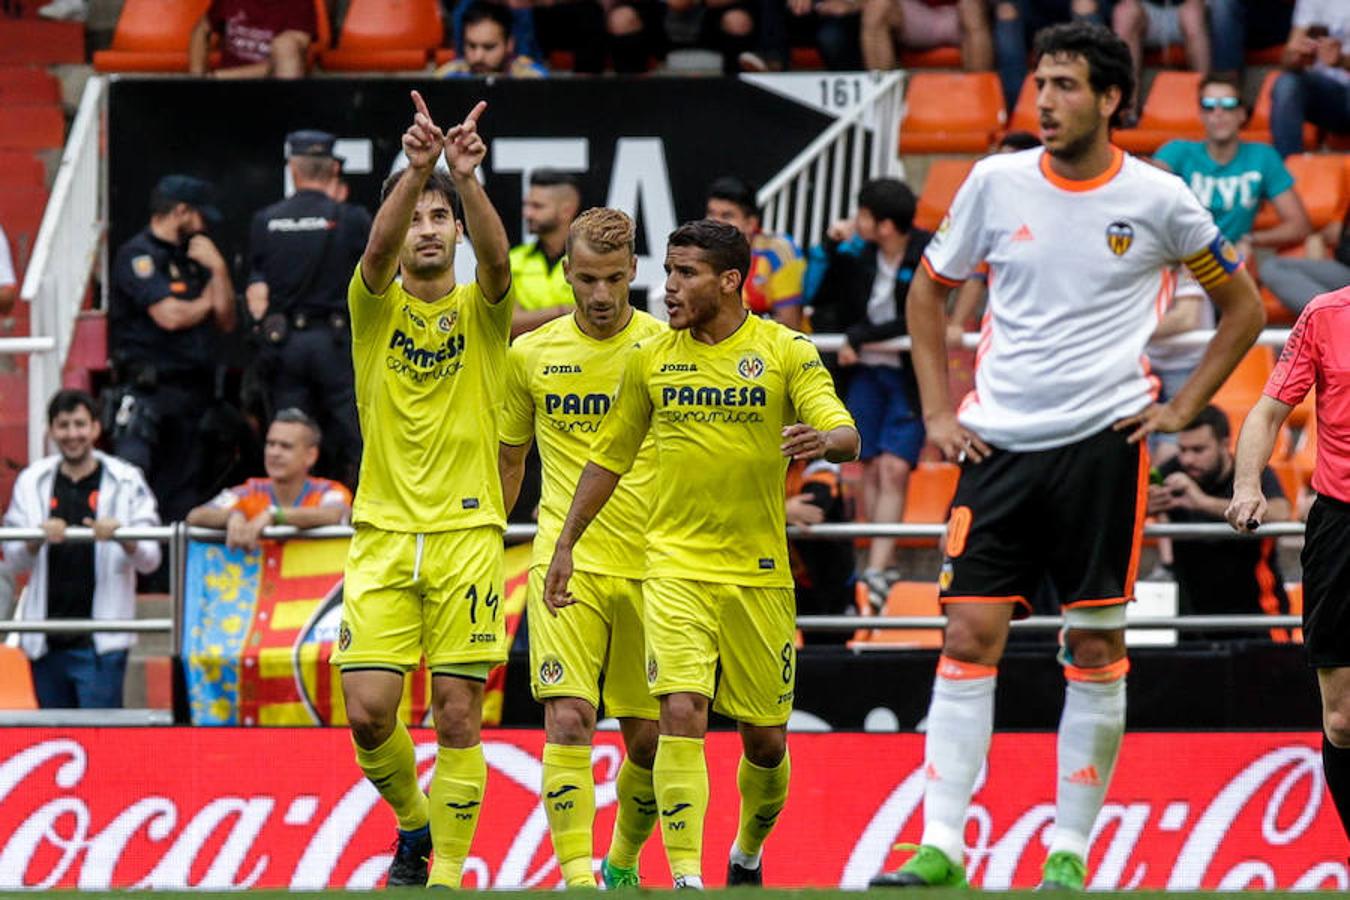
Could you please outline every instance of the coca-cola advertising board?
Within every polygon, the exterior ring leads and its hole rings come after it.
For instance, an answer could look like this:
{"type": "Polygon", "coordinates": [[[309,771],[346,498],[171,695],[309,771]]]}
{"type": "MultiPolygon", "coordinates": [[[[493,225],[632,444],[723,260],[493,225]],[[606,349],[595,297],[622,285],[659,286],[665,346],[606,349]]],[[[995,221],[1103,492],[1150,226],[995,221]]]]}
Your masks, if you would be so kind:
{"type": "MultiPolygon", "coordinates": [[[[176,729],[0,730],[0,888],[356,888],[376,886],[388,865],[395,822],[352,759],[350,739],[342,730],[176,729]]],[[[1298,734],[1130,734],[1091,845],[1089,886],[1106,889],[1343,889],[1347,888],[1346,843],[1323,783],[1317,736],[1298,734]]],[[[924,782],[921,735],[794,734],[791,796],[765,851],[765,883],[782,886],[861,887],[879,868],[895,864],[894,842],[919,840],[924,782]]],[[[999,734],[995,739],[966,823],[971,881],[987,889],[1035,886],[1054,812],[1053,734],[999,734]]],[[[542,732],[497,730],[483,736],[489,771],[487,797],[465,876],[465,887],[555,887],[560,880],[538,796],[542,732]]],[[[735,772],[740,748],[734,734],[717,733],[707,740],[712,796],[705,838],[705,871],[718,884],[736,827],[735,772]]],[[[604,851],[612,827],[620,749],[614,734],[602,734],[595,749],[597,856],[604,851]]],[[[645,884],[671,883],[657,836],[641,858],[645,884]]],[[[420,730],[415,736],[424,783],[434,759],[434,736],[420,730]]]]}

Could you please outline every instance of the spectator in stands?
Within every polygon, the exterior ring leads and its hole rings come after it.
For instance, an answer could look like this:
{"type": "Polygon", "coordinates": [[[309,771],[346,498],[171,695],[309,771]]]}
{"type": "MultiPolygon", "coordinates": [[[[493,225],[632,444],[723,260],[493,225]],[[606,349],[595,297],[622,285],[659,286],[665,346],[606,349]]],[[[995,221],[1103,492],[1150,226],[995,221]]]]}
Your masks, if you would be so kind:
{"type": "Polygon", "coordinates": [[[436,76],[449,78],[492,75],[525,78],[544,77],[548,75],[547,69],[528,55],[517,54],[511,10],[490,0],[475,0],[465,8],[462,18],[463,49],[459,56],[436,70],[436,76]]]}
{"type": "Polygon", "coordinates": [[[780,71],[788,68],[791,46],[797,43],[813,46],[818,50],[826,68],[833,71],[856,71],[862,69],[859,8],[855,0],[780,0],[760,0],[757,8],[760,52],[742,54],[740,60],[742,71],[780,71]]]}
{"type": "Polygon", "coordinates": [[[611,63],[617,74],[639,74],[648,71],[654,59],[664,58],[667,44],[664,26],[666,6],[658,0],[618,0],[606,4],[605,25],[611,63]]]}
{"type": "Polygon", "coordinates": [[[993,35],[995,60],[1009,113],[1013,109],[1028,73],[1027,61],[1032,37],[1043,28],[1063,22],[1078,21],[1105,24],[1105,12],[1109,7],[1109,0],[995,0],[993,7],[993,35]]]}
{"type": "MultiPolygon", "coordinates": [[[[1257,540],[1193,539],[1173,540],[1173,570],[1178,584],[1180,612],[1187,615],[1238,614],[1289,614],[1289,603],[1275,551],[1275,538],[1257,540]]],[[[1234,457],[1230,447],[1230,425],[1225,413],[1210,404],[1177,435],[1178,455],[1157,468],[1162,481],[1149,486],[1148,514],[1164,515],[1173,523],[1222,523],[1234,490],[1234,457]]],[[[1285,521],[1291,518],[1291,507],[1274,472],[1267,466],[1261,474],[1261,489],[1270,504],[1264,522],[1285,521]]]]}
{"type": "MultiPolygon", "coordinates": [[[[859,193],[857,218],[831,224],[824,246],[812,250],[813,264],[820,270],[812,298],[815,328],[822,332],[842,331],[846,340],[838,355],[839,365],[852,370],[846,404],[857,422],[864,465],[864,504],[869,522],[900,521],[909,473],[917,463],[925,438],[915,378],[905,353],[867,348],[863,345],[906,335],[905,305],[908,289],[931,234],[913,227],[917,199],[907,185],[895,179],[881,178],[865,183],[859,193]]],[[[893,565],[894,538],[872,538],[862,575],[874,607],[882,608],[893,579],[885,571],[893,565]]]]}
{"type": "Polygon", "coordinates": [[[753,50],[757,43],[759,10],[751,0],[667,0],[666,5],[668,12],[665,27],[670,42],[678,45],[692,42],[713,49],[721,54],[723,74],[733,75],[740,71],[740,57],[753,50]]]}
{"type": "Polygon", "coordinates": [[[1275,149],[1283,156],[1303,152],[1303,124],[1309,122],[1336,134],[1350,134],[1350,36],[1350,4],[1342,0],[1297,0],[1282,63],[1286,70],[1275,82],[1272,92],[1271,130],[1275,149]]]}
{"type": "Polygon", "coordinates": [[[1208,0],[1213,69],[1219,72],[1238,73],[1244,68],[1246,51],[1260,50],[1280,44],[1282,36],[1289,34],[1293,4],[1292,0],[1208,0]]]}
{"type": "MultiPolygon", "coordinates": [[[[59,452],[34,462],[20,472],[3,522],[6,527],[43,529],[45,540],[5,542],[5,561],[17,571],[32,571],[20,618],[28,620],[90,619],[125,620],[135,618],[136,574],[153,572],[160,564],[161,550],[157,542],[112,539],[120,527],[147,527],[160,525],[155,499],[139,469],[128,461],[94,450],[101,432],[94,399],[82,391],[62,390],[53,397],[47,408],[48,436],[59,452]],[[92,527],[97,542],[69,543],[64,539],[68,526],[92,527]]],[[[76,634],[35,632],[22,635],[21,646],[31,661],[37,701],[42,708],[120,708],[129,649],[135,641],[133,633],[108,632],[76,634]]]]}
{"type": "Polygon", "coordinates": [[[350,491],[341,483],[311,476],[311,471],[319,457],[321,442],[320,427],[300,409],[292,408],[279,411],[268,429],[264,454],[267,478],[251,478],[243,484],[224,490],[211,501],[190,511],[186,519],[189,525],[226,530],[226,546],[252,552],[258,549],[263,529],[275,525],[288,525],[302,529],[343,524],[349,521],[352,499],[350,491]]]}
{"type": "Polygon", "coordinates": [[[513,338],[532,330],[555,318],[570,313],[574,308],[573,292],[566,279],[562,263],[570,226],[579,214],[582,200],[579,183],[574,175],[550,169],[539,169],[532,171],[523,209],[527,231],[536,238],[512,248],[509,254],[516,307],[513,312],[511,333],[513,338]]]}
{"type": "Polygon", "coordinates": [[[770,317],[793,329],[801,330],[803,325],[802,292],[806,265],[803,256],[790,237],[762,231],[754,189],[736,176],[724,176],[713,181],[708,190],[704,217],[734,225],[745,236],[751,248],[751,267],[742,291],[745,306],[756,315],[770,317]]]}
{"type": "Polygon", "coordinates": [[[1,225],[0,228],[0,315],[7,315],[12,309],[17,299],[18,293],[18,286],[9,241],[1,225]]]}
{"type": "MultiPolygon", "coordinates": [[[[1175,397],[1197,367],[1206,349],[1206,345],[1175,346],[1159,342],[1179,334],[1199,329],[1214,329],[1216,322],[1214,307],[1199,283],[1182,267],[1164,272],[1161,302],[1166,309],[1146,349],[1151,371],[1160,381],[1160,403],[1175,397]]],[[[1155,432],[1149,436],[1149,449],[1155,463],[1161,463],[1175,455],[1177,442],[1176,434],[1155,432]]]]}
{"type": "Polygon", "coordinates": [[[890,70],[898,67],[898,49],[921,50],[944,46],[960,46],[963,68],[967,71],[988,71],[994,68],[993,42],[986,0],[861,0],[861,48],[864,67],[870,70],[890,70]]]}
{"type": "Polygon", "coordinates": [[[219,223],[222,216],[214,204],[214,188],[209,182],[182,174],[163,176],[150,195],[150,224],[116,251],[110,269],[109,350],[116,384],[111,393],[109,426],[116,453],[146,473],[166,521],[179,521],[201,499],[203,459],[201,419],[215,397],[218,333],[233,331],[236,316],[235,293],[225,259],[205,232],[207,223],[219,223]]]}
{"type": "Polygon", "coordinates": [[[341,169],[333,153],[336,137],[324,131],[300,130],[286,135],[287,165],[296,193],[255,213],[250,230],[250,282],[245,291],[249,312],[260,331],[258,363],[270,395],[270,412],[295,406],[318,419],[334,438],[325,457],[325,471],[354,486],[363,448],[355,401],[347,291],[351,275],[364,250],[372,219],[364,208],[338,202],[329,195],[341,169]]]}
{"type": "MultiPolygon", "coordinates": [[[[1144,49],[1163,49],[1179,44],[1183,47],[1188,67],[1193,71],[1208,72],[1211,64],[1210,39],[1206,17],[1205,0],[1182,0],[1178,3],[1149,0],[1116,0],[1112,13],[1113,29],[1128,46],[1133,60],[1135,83],[1140,85],[1144,49]]],[[[1141,91],[1136,91],[1134,114],[1136,118],[1142,101],[1141,91]]]]}
{"type": "Polygon", "coordinates": [[[239,79],[268,77],[295,79],[304,77],[308,69],[308,50],[318,34],[313,0],[212,0],[210,7],[193,31],[189,46],[189,71],[194,74],[223,79],[239,79]],[[210,66],[210,46],[213,35],[219,38],[221,57],[219,66],[210,66]]]}
{"type": "MultiPolygon", "coordinates": [[[[854,565],[853,551],[850,542],[834,540],[795,540],[789,542],[789,553],[794,579],[798,615],[844,615],[853,608],[850,587],[854,565]]],[[[840,467],[823,459],[810,461],[800,460],[790,463],[787,474],[786,522],[790,526],[808,527],[819,524],[849,522],[851,516],[840,467]]],[[[804,642],[810,644],[834,644],[846,642],[848,635],[842,632],[805,632],[804,642]]]]}
{"type": "Polygon", "coordinates": [[[1241,99],[1237,76],[1224,74],[1204,75],[1199,86],[1199,117],[1205,133],[1204,141],[1172,140],[1160,147],[1153,161],[1181,177],[1211,213],[1224,236],[1234,243],[1245,258],[1250,258],[1252,248],[1278,248],[1301,243],[1311,231],[1308,217],[1294,186],[1294,179],[1276,152],[1268,144],[1239,140],[1239,132],[1249,117],[1241,99]],[[1252,231],[1259,205],[1265,200],[1270,201],[1279,218],[1278,224],[1267,229],[1252,231]]]}
{"type": "Polygon", "coordinates": [[[1262,262],[1260,275],[1263,283],[1287,308],[1296,313],[1301,312],[1315,296],[1350,285],[1350,209],[1344,219],[1327,227],[1323,232],[1334,249],[1331,258],[1299,258],[1274,256],[1262,262]]]}

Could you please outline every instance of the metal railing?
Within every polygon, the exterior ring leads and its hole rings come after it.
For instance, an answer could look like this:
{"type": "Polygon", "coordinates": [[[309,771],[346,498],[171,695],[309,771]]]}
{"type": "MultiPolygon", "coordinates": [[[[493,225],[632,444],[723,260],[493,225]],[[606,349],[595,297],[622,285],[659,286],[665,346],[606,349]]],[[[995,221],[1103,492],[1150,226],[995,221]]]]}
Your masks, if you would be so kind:
{"type": "Polygon", "coordinates": [[[757,202],[764,212],[763,221],[767,230],[790,235],[800,248],[820,243],[831,220],[851,216],[856,212],[856,197],[863,183],[874,178],[897,175],[902,171],[897,149],[900,121],[903,116],[904,72],[879,73],[856,107],[846,113],[813,140],[797,157],[757,192],[757,202]]]}
{"type": "MultiPolygon", "coordinates": [[[[225,531],[177,524],[165,526],[118,529],[112,540],[155,540],[169,544],[170,588],[173,617],[129,620],[26,620],[0,621],[0,632],[52,632],[71,633],[112,632],[171,633],[175,654],[180,650],[181,611],[184,592],[185,547],[188,540],[223,542],[225,531]]],[[[1128,619],[1129,629],[1172,629],[1184,631],[1243,631],[1301,627],[1299,616],[1264,615],[1144,616],[1128,619]]],[[[946,533],[945,523],[838,523],[786,529],[788,538],[796,540],[851,539],[862,537],[914,538],[940,540],[946,533]]],[[[1223,539],[1244,540],[1303,535],[1305,525],[1297,521],[1265,524],[1254,534],[1238,534],[1224,523],[1147,523],[1144,536],[1180,539],[1223,539]]],[[[797,626],[810,631],[850,631],[860,629],[943,628],[947,618],[940,616],[799,616],[797,626]]],[[[263,537],[274,540],[349,538],[355,533],[351,526],[337,525],[302,530],[289,525],[264,528],[263,537]]],[[[1064,626],[1062,617],[1035,616],[1011,623],[1018,630],[1054,630],[1064,626]]],[[[46,534],[39,528],[0,528],[0,541],[43,540],[46,534]]],[[[532,523],[507,525],[504,536],[508,544],[532,540],[538,529],[532,523]]],[[[93,541],[93,530],[88,528],[68,528],[65,540],[72,543],[93,541]]]]}
{"type": "MultiPolygon", "coordinates": [[[[1199,329],[1178,334],[1158,341],[1157,346],[1176,347],[1201,347],[1207,345],[1217,333],[1213,330],[1199,329]]],[[[843,334],[819,333],[808,336],[820,352],[837,352],[846,342],[843,334]]],[[[1256,346],[1282,347],[1289,339],[1291,329],[1278,328],[1262,330],[1255,342],[1256,346]]],[[[910,337],[904,336],[864,345],[869,349],[907,352],[911,350],[912,342],[910,337]]],[[[962,339],[962,346],[967,349],[975,349],[979,344],[981,335],[977,332],[965,332],[962,339]]]]}
{"type": "Polygon", "coordinates": [[[76,317],[86,292],[99,249],[105,219],[101,207],[100,179],[102,162],[100,151],[105,83],[102,77],[89,78],[64,150],[57,176],[36,237],[20,295],[30,306],[31,339],[11,339],[0,344],[0,352],[32,353],[28,376],[29,421],[28,458],[33,461],[44,455],[45,421],[36,411],[44,409],[50,397],[61,387],[61,372],[71,341],[76,317]]]}

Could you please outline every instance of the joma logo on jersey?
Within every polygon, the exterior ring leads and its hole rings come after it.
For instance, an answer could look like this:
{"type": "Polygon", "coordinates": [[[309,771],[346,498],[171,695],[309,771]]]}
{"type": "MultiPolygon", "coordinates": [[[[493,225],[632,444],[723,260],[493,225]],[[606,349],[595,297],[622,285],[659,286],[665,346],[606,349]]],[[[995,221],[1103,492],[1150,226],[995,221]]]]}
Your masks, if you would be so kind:
{"type": "Polygon", "coordinates": [[[576,393],[558,394],[549,393],[544,396],[546,414],[560,413],[566,415],[604,415],[610,410],[611,396],[601,393],[575,394],[576,393]]]}
{"type": "Polygon", "coordinates": [[[415,326],[420,329],[426,329],[426,323],[425,319],[413,311],[409,305],[405,304],[402,308],[402,312],[404,312],[415,326]]]}
{"type": "Polygon", "coordinates": [[[428,348],[418,347],[412,337],[397,328],[393,333],[388,349],[399,351],[408,362],[416,366],[427,368],[453,359],[464,351],[465,339],[462,334],[450,338],[444,344],[428,348]]]}
{"type": "Polygon", "coordinates": [[[1123,256],[1129,249],[1132,244],[1134,236],[1134,229],[1129,223],[1122,221],[1114,221],[1106,229],[1107,242],[1111,251],[1118,256],[1123,256]]]}
{"type": "Polygon", "coordinates": [[[582,366],[573,364],[559,364],[549,365],[547,364],[542,367],[542,375],[569,374],[582,374],[582,366]]]}
{"type": "Polygon", "coordinates": [[[697,387],[672,387],[662,387],[662,406],[723,406],[734,407],[757,406],[762,407],[766,405],[766,393],[764,387],[747,387],[743,386],[722,388],[709,386],[697,387]]]}
{"type": "Polygon", "coordinates": [[[698,372],[697,365],[689,363],[664,363],[660,369],[660,373],[675,372],[698,372]]]}

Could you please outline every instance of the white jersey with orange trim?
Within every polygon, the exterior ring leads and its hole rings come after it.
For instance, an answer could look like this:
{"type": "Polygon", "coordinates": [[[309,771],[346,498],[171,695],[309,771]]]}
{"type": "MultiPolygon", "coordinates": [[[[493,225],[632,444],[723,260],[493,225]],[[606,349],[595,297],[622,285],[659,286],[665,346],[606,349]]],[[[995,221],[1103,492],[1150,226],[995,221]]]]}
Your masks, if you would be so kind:
{"type": "Polygon", "coordinates": [[[959,420],[990,444],[1014,451],[1042,450],[1077,442],[1144,408],[1156,397],[1157,380],[1150,376],[1144,350],[1166,306],[1170,267],[1183,262],[1207,290],[1226,280],[1241,266],[1241,259],[1182,180],[1112,148],[1112,162],[1104,174],[1089,181],[1071,181],[1055,174],[1043,149],[991,156],[977,163],[926,250],[923,266],[938,281],[952,286],[970,277],[981,260],[988,263],[988,303],[977,360],[974,388],[961,404],[959,420]]]}

